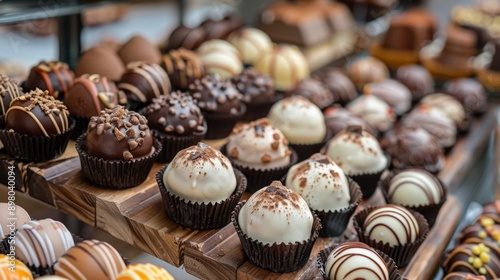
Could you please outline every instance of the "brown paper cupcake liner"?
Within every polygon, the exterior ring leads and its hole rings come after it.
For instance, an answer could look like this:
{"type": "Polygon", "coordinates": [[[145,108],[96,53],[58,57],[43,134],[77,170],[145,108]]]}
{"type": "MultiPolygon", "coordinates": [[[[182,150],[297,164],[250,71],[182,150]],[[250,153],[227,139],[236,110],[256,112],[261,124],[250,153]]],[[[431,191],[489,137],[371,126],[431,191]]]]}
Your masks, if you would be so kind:
{"type": "Polygon", "coordinates": [[[177,223],[185,227],[198,230],[202,230],[218,228],[222,227],[230,223],[231,217],[231,213],[245,191],[247,184],[246,176],[238,170],[233,168],[237,181],[237,185],[236,189],[231,196],[221,202],[213,203],[201,203],[188,201],[183,198],[168,191],[163,180],[163,175],[168,165],[156,172],[156,180],[159,187],[162,198],[165,211],[168,217],[177,223]]]}
{"type": "MultiPolygon", "coordinates": [[[[426,219],[430,228],[432,228],[435,223],[437,217],[442,206],[447,198],[447,189],[446,187],[437,176],[434,176],[439,183],[442,187],[443,191],[443,195],[441,199],[438,204],[426,205],[415,206],[411,206],[401,205],[407,208],[418,212],[423,215],[426,219]]],[[[399,173],[405,170],[394,170],[387,173],[379,182],[382,192],[386,202],[390,204],[395,203],[388,198],[388,194],[389,184],[393,177],[399,173]]]]}
{"type": "Polygon", "coordinates": [[[156,159],[157,162],[170,162],[176,155],[179,151],[189,147],[195,145],[203,139],[207,130],[206,129],[207,126],[205,121],[204,125],[205,131],[201,133],[194,133],[188,136],[182,136],[168,135],[158,131],[154,129],[151,130],[154,137],[160,142],[162,146],[162,150],[156,159]]]}
{"type": "Polygon", "coordinates": [[[345,231],[349,223],[351,218],[362,199],[363,195],[359,186],[355,181],[348,177],[350,197],[351,197],[349,206],[345,209],[334,211],[335,212],[327,211],[313,210],[321,221],[322,227],[319,233],[319,237],[337,237],[342,235],[345,231]]]}
{"type": "Polygon", "coordinates": [[[86,117],[80,116],[70,115],[70,118],[74,120],[75,122],[75,127],[71,133],[70,137],[72,140],[76,140],[79,136],[85,133],[86,133],[90,119],[90,117],[86,117]]]}
{"type": "MultiPolygon", "coordinates": [[[[268,186],[272,181],[277,180],[281,180],[283,176],[285,176],[290,168],[292,166],[298,162],[298,156],[296,152],[291,148],[289,149],[293,152],[290,156],[290,163],[286,166],[269,169],[257,169],[249,167],[245,167],[235,162],[230,159],[232,165],[240,171],[247,177],[248,184],[246,192],[255,192],[264,187],[268,186]]],[[[227,157],[226,145],[223,145],[219,150],[227,157]]]]}
{"type": "Polygon", "coordinates": [[[207,123],[208,128],[205,137],[205,139],[209,140],[220,139],[224,138],[230,135],[236,123],[241,120],[242,116],[246,113],[246,106],[242,103],[240,107],[239,114],[237,115],[221,115],[213,114],[205,112],[202,112],[205,119],[207,123]]]}
{"type": "Polygon", "coordinates": [[[151,155],[126,161],[124,160],[106,160],[89,155],[86,151],[85,143],[86,133],[78,138],[75,146],[80,158],[81,168],[85,178],[92,184],[107,189],[123,189],[133,187],[142,183],[147,177],[153,165],[156,158],[161,151],[162,147],[159,141],[155,139],[154,142],[154,151],[151,155]]]}
{"type": "Polygon", "coordinates": [[[283,98],[281,94],[275,93],[275,98],[268,102],[256,103],[245,103],[246,107],[246,111],[241,120],[241,121],[246,122],[250,122],[267,116],[272,106],[278,101],[283,98]]]}
{"type": "Polygon", "coordinates": [[[358,183],[360,187],[363,194],[363,198],[366,199],[370,198],[375,192],[377,188],[378,184],[378,182],[381,176],[386,169],[385,167],[384,169],[374,174],[349,175],[352,179],[358,183]]]}
{"type": "Polygon", "coordinates": [[[75,126],[75,122],[69,118],[69,128],[60,134],[52,134],[48,136],[22,134],[5,129],[5,122],[3,119],[0,123],[0,140],[4,144],[6,152],[16,159],[21,160],[39,162],[47,161],[57,157],[65,151],[70,138],[71,132],[75,126]]]}
{"type": "Polygon", "coordinates": [[[312,155],[321,151],[322,149],[330,139],[331,138],[333,133],[328,128],[324,139],[320,143],[310,144],[294,144],[290,143],[290,146],[297,152],[298,156],[298,160],[299,162],[309,158],[312,155]]]}
{"type": "Polygon", "coordinates": [[[245,202],[239,202],[236,206],[231,216],[231,221],[234,226],[239,238],[245,254],[253,263],[259,267],[275,272],[280,273],[293,272],[303,267],[308,262],[313,246],[319,235],[319,231],[321,227],[321,223],[318,217],[313,213],[314,219],[311,236],[309,239],[301,242],[289,243],[275,243],[271,245],[266,245],[247,236],[240,228],[238,222],[238,215],[245,202]]]}
{"type": "MultiPolygon", "coordinates": [[[[398,269],[397,265],[393,259],[383,252],[379,250],[374,249],[386,263],[388,268],[389,274],[389,280],[400,280],[402,279],[398,269]]],[[[318,268],[323,276],[323,280],[329,280],[326,274],[325,267],[328,257],[335,248],[341,244],[337,244],[335,245],[321,250],[318,254],[317,260],[317,264],[318,268]]]]}
{"type": "Polygon", "coordinates": [[[396,246],[390,246],[389,243],[384,243],[381,241],[376,241],[369,238],[366,234],[365,236],[363,226],[365,221],[370,212],[378,208],[379,207],[367,207],[354,216],[353,223],[355,229],[358,235],[359,241],[365,243],[371,247],[379,250],[391,257],[395,261],[399,268],[405,267],[411,260],[420,246],[427,236],[429,229],[428,224],[424,216],[414,210],[408,209],[416,219],[419,226],[419,233],[415,242],[396,246]]]}

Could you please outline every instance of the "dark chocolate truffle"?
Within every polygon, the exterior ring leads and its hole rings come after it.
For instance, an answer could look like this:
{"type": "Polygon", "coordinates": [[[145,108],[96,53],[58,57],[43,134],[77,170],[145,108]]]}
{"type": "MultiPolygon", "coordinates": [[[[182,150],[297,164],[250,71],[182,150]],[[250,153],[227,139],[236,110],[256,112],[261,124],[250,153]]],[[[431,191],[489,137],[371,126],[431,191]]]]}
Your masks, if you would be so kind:
{"type": "Polygon", "coordinates": [[[153,63],[137,62],[133,62],[127,65],[127,70],[122,76],[118,84],[118,88],[126,93],[128,101],[133,109],[141,108],[151,102],[153,98],[170,93],[171,89],[171,86],[169,78],[166,72],[158,65],[153,63]]]}
{"type": "Polygon", "coordinates": [[[272,102],[275,100],[274,84],[272,79],[268,76],[263,74],[252,68],[248,68],[243,70],[243,72],[233,77],[232,77],[231,81],[235,86],[239,92],[243,95],[242,99],[244,103],[251,104],[258,104],[272,102]]]}
{"type": "Polygon", "coordinates": [[[481,84],[477,80],[473,79],[465,78],[455,80],[451,81],[445,84],[444,88],[444,92],[452,96],[458,100],[464,107],[468,112],[477,113],[484,113],[488,107],[487,98],[485,90],[481,84]]]}
{"type": "Polygon", "coordinates": [[[233,13],[225,16],[222,20],[224,22],[228,25],[228,27],[231,31],[231,33],[245,26],[245,22],[243,20],[238,14],[234,13],[233,13]]]}
{"type": "Polygon", "coordinates": [[[334,136],[342,130],[350,126],[361,126],[370,133],[375,136],[377,136],[376,131],[365,121],[361,118],[355,115],[348,110],[343,108],[337,104],[329,108],[324,111],[325,121],[327,126],[330,131],[332,131],[332,135],[334,136]]]}
{"type": "Polygon", "coordinates": [[[500,224],[500,200],[495,200],[494,202],[484,205],[482,214],[491,218],[500,224]]]}
{"type": "Polygon", "coordinates": [[[167,73],[171,82],[172,86],[176,89],[182,90],[184,91],[188,89],[188,85],[194,82],[194,80],[202,78],[205,74],[205,69],[202,61],[195,52],[183,48],[179,48],[181,49],[172,50],[167,54],[163,56],[161,66],[167,73]]]}
{"type": "Polygon", "coordinates": [[[200,26],[204,30],[206,35],[205,39],[206,41],[214,39],[224,39],[233,31],[232,27],[228,21],[220,20],[222,21],[216,21],[211,19],[207,19],[201,23],[200,26]]]}
{"type": "Polygon", "coordinates": [[[191,96],[180,92],[173,92],[168,95],[163,95],[155,98],[151,104],[147,106],[144,115],[147,118],[150,128],[167,134],[183,136],[184,135],[190,135],[194,133],[201,133],[205,131],[204,120],[199,108],[195,103],[191,96]]]}
{"type": "Polygon", "coordinates": [[[218,76],[207,76],[195,81],[193,84],[189,85],[189,91],[193,98],[198,101],[198,105],[202,111],[211,113],[237,115],[241,113],[241,102],[242,96],[230,81],[224,81],[218,76]]]}
{"type": "Polygon", "coordinates": [[[291,91],[286,94],[286,96],[299,95],[303,96],[321,109],[324,109],[331,105],[334,101],[333,96],[323,83],[315,79],[310,78],[306,78],[298,83],[291,91]]]}
{"type": "Polygon", "coordinates": [[[149,63],[161,63],[161,54],[159,48],[153,45],[142,36],[136,35],[131,38],[124,44],[120,48],[117,53],[122,60],[125,65],[131,62],[138,61],[143,61],[149,63]]]}
{"type": "Polygon", "coordinates": [[[320,81],[328,88],[333,97],[335,101],[343,105],[347,104],[358,96],[356,89],[353,83],[340,69],[333,68],[329,68],[321,72],[319,76],[320,81]]]}
{"type": "Polygon", "coordinates": [[[453,273],[446,274],[442,280],[485,280],[487,279],[483,276],[482,275],[480,276],[464,272],[451,272],[453,273]]]}
{"type": "Polygon", "coordinates": [[[22,89],[18,86],[16,82],[11,80],[6,76],[0,74],[0,116],[5,115],[6,112],[10,106],[11,101],[17,97],[23,94],[22,89]]]}
{"type": "Polygon", "coordinates": [[[496,256],[500,258],[500,224],[498,224],[491,218],[487,216],[480,216],[475,223],[471,224],[467,226],[461,231],[457,241],[458,244],[465,244],[484,243],[488,245],[496,256]]]}
{"type": "Polygon", "coordinates": [[[150,155],[153,151],[153,139],[145,117],[135,112],[126,110],[121,106],[117,106],[113,109],[106,109],[100,112],[99,116],[93,116],[90,120],[87,132],[85,145],[86,151],[89,155],[107,160],[129,160],[150,155]]]}
{"type": "Polygon", "coordinates": [[[34,90],[38,88],[42,90],[46,90],[57,99],[64,99],[65,95],[73,83],[74,79],[74,72],[68,68],[70,67],[65,63],[57,61],[48,61],[50,62],[41,61],[40,63],[32,68],[28,77],[23,87],[26,91],[34,90]]]}
{"type": "Polygon", "coordinates": [[[121,77],[125,70],[125,66],[118,55],[107,47],[101,46],[92,48],[84,52],[81,56],[75,70],[76,75],[80,76],[84,74],[98,74],[109,78],[114,81],[118,81],[121,77]]]}
{"type": "Polygon", "coordinates": [[[443,268],[445,273],[456,272],[467,272],[476,275],[483,275],[488,279],[496,279],[500,277],[500,260],[495,255],[491,253],[489,248],[483,243],[477,244],[465,244],[457,246],[447,254],[443,263],[443,268]]]}
{"type": "Polygon", "coordinates": [[[206,33],[204,29],[200,27],[189,28],[183,25],[181,25],[174,29],[171,33],[168,40],[168,47],[167,45],[168,50],[183,48],[190,50],[196,50],[206,39],[206,33]]]}
{"type": "Polygon", "coordinates": [[[396,114],[400,116],[406,112],[410,110],[412,101],[412,96],[409,90],[406,86],[402,84],[397,81],[391,79],[387,79],[382,81],[368,84],[364,86],[363,93],[366,94],[371,94],[379,98],[388,104],[393,110],[396,114]]]}
{"type": "Polygon", "coordinates": [[[395,78],[409,89],[412,95],[413,103],[418,101],[425,96],[434,93],[434,81],[431,75],[428,70],[423,67],[419,65],[412,64],[402,66],[397,70],[395,78]]]}
{"type": "Polygon", "coordinates": [[[60,101],[49,95],[48,91],[44,91],[37,89],[14,99],[5,115],[6,130],[11,129],[20,134],[39,135],[48,136],[52,134],[60,134],[68,130],[69,126],[69,121],[68,119],[69,113],[65,105],[60,101]]]}

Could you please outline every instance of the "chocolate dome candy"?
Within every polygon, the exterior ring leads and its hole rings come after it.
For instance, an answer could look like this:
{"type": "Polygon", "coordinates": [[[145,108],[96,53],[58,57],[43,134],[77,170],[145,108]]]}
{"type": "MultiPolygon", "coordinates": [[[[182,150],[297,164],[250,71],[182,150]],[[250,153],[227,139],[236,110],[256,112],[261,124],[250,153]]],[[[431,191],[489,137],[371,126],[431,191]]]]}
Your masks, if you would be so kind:
{"type": "Polygon", "coordinates": [[[463,78],[459,79],[453,80],[445,84],[444,88],[444,92],[452,96],[458,100],[462,104],[466,111],[474,113],[482,113],[486,111],[488,107],[487,98],[486,93],[484,88],[477,80],[468,78],[463,78]]]}
{"type": "Polygon", "coordinates": [[[307,78],[299,82],[287,95],[300,95],[304,97],[321,109],[324,109],[330,105],[334,102],[334,98],[326,86],[321,82],[315,79],[307,78]]]}
{"type": "Polygon", "coordinates": [[[442,280],[486,280],[486,278],[482,275],[476,275],[464,272],[453,272],[446,274],[442,280]]]}
{"type": "Polygon", "coordinates": [[[381,81],[389,78],[389,71],[387,67],[380,60],[373,57],[364,57],[351,62],[347,67],[347,73],[350,78],[358,90],[362,90],[365,84],[381,81]]]}
{"type": "Polygon", "coordinates": [[[18,97],[11,102],[11,106],[5,115],[6,129],[11,129],[20,134],[39,135],[49,136],[51,134],[60,134],[68,130],[69,126],[69,121],[68,119],[69,113],[65,105],[60,101],[49,95],[48,91],[43,91],[38,89],[18,97]]]}
{"type": "Polygon", "coordinates": [[[365,120],[355,115],[349,111],[343,108],[337,104],[333,105],[335,106],[330,107],[324,111],[325,120],[328,130],[332,131],[332,135],[334,136],[341,131],[347,127],[355,125],[358,126],[362,126],[366,130],[373,135],[376,135],[377,132],[371,128],[365,120]]]}
{"type": "Polygon", "coordinates": [[[31,220],[29,215],[26,210],[21,207],[17,205],[12,205],[10,206],[6,203],[0,202],[0,240],[9,235],[15,237],[15,229],[16,229],[25,223],[31,220]],[[15,222],[16,228],[13,228],[11,222],[14,217],[16,218],[15,222]],[[13,212],[13,209],[15,209],[14,216],[9,215],[13,212]]]}
{"type": "Polygon", "coordinates": [[[489,248],[482,243],[477,244],[463,244],[456,247],[447,254],[442,265],[445,273],[458,272],[465,272],[477,275],[482,275],[486,277],[486,279],[496,279],[500,277],[500,260],[495,255],[491,253],[489,248]]]}
{"type": "Polygon", "coordinates": [[[242,99],[244,103],[257,105],[259,104],[273,102],[276,97],[274,91],[274,83],[272,79],[267,75],[262,74],[253,68],[246,68],[239,74],[231,78],[231,81],[237,89],[242,95],[242,99]]]}
{"type": "Polygon", "coordinates": [[[500,200],[495,200],[494,202],[484,205],[482,214],[491,218],[497,222],[498,223],[500,223],[500,200]]]}
{"type": "Polygon", "coordinates": [[[434,81],[431,75],[428,70],[421,66],[413,64],[410,64],[399,67],[396,73],[396,79],[407,87],[410,91],[412,95],[412,99],[414,102],[419,100],[425,96],[434,93],[434,81]]]}
{"type": "Polygon", "coordinates": [[[319,78],[322,83],[327,87],[332,95],[333,95],[334,101],[344,105],[356,98],[358,94],[355,87],[353,83],[340,69],[332,68],[328,68],[320,73],[319,78]]]}
{"type": "Polygon", "coordinates": [[[220,76],[214,75],[216,76],[206,76],[201,79],[195,81],[193,84],[189,85],[189,91],[193,98],[198,101],[198,105],[202,111],[219,114],[227,114],[236,115],[241,113],[241,102],[242,96],[231,82],[222,80],[220,76]]]}
{"type": "Polygon", "coordinates": [[[371,94],[379,98],[388,104],[393,110],[395,114],[399,116],[410,110],[412,101],[412,96],[409,90],[406,86],[395,80],[387,79],[382,81],[366,84],[363,89],[363,94],[371,94]]]}
{"type": "Polygon", "coordinates": [[[458,100],[447,94],[440,93],[436,93],[427,96],[422,99],[419,104],[433,108],[439,109],[442,112],[449,118],[453,120],[456,125],[459,129],[464,130],[466,126],[465,124],[468,119],[467,113],[462,105],[458,100]]]}
{"type": "Polygon", "coordinates": [[[168,45],[167,47],[169,50],[183,48],[190,50],[196,50],[205,40],[206,36],[206,32],[202,27],[198,27],[190,28],[183,25],[180,25],[172,31],[169,37],[168,41],[168,45]]]}
{"type": "Polygon", "coordinates": [[[103,109],[112,109],[117,105],[126,103],[126,98],[122,92],[119,92],[114,82],[105,77],[95,74],[91,75],[85,74],[75,79],[75,82],[70,89],[64,101],[69,111],[73,115],[87,117],[98,115],[103,109]]]}
{"type": "Polygon", "coordinates": [[[146,263],[148,264],[132,264],[128,266],[123,270],[120,273],[115,280],[158,280],[174,280],[173,276],[169,273],[163,268],[152,264],[146,263]]]}
{"type": "Polygon", "coordinates": [[[457,244],[470,244],[483,243],[489,247],[496,256],[500,258],[500,225],[498,224],[490,217],[482,215],[477,219],[475,223],[469,225],[462,229],[459,235],[457,240],[457,244]]]}
{"type": "Polygon", "coordinates": [[[118,88],[126,93],[128,99],[131,104],[131,108],[139,108],[143,107],[152,101],[153,98],[170,93],[171,87],[170,81],[166,72],[158,65],[153,63],[137,62],[132,62],[127,65],[127,69],[121,78],[118,84],[118,88]]]}
{"type": "Polygon", "coordinates": [[[228,42],[223,40],[216,40],[214,39],[203,43],[198,49],[197,52],[204,65],[206,72],[213,75],[218,74],[224,79],[228,79],[240,73],[244,67],[238,50],[228,42]]]}
{"type": "Polygon", "coordinates": [[[387,190],[387,198],[392,203],[413,207],[439,204],[444,194],[443,186],[435,176],[422,169],[406,169],[395,175],[389,182],[387,190]]]}
{"type": "Polygon", "coordinates": [[[118,275],[126,267],[122,258],[116,250],[110,245],[108,243],[96,240],[86,240],[77,244],[66,252],[55,265],[55,275],[65,277],[69,279],[90,279],[115,280],[118,275]]]}
{"type": "Polygon", "coordinates": [[[350,112],[366,121],[370,126],[374,128],[379,132],[386,132],[392,128],[396,120],[396,116],[393,109],[389,105],[379,98],[374,95],[368,94],[363,94],[363,95],[349,103],[346,107],[350,112]]]}
{"type": "Polygon", "coordinates": [[[0,274],[3,280],[33,280],[32,274],[29,268],[23,263],[17,259],[12,260],[8,255],[0,254],[0,274]],[[14,271],[11,267],[15,267],[14,271]]]}
{"type": "Polygon", "coordinates": [[[101,46],[92,48],[83,52],[75,69],[75,73],[78,77],[84,74],[98,74],[102,76],[107,77],[114,81],[118,81],[121,77],[125,70],[125,66],[117,54],[106,47],[101,46]]]}
{"type": "Polygon", "coordinates": [[[248,27],[243,29],[238,30],[230,34],[228,41],[234,45],[238,50],[242,57],[243,62],[250,65],[254,64],[259,58],[263,54],[271,51],[274,45],[268,35],[259,29],[253,28],[248,27]]]}
{"type": "Polygon", "coordinates": [[[65,95],[73,83],[74,77],[73,71],[69,69],[68,65],[65,63],[57,61],[48,61],[50,62],[41,61],[40,63],[32,68],[28,77],[23,87],[26,91],[38,89],[46,90],[57,99],[64,99],[65,95]]]}
{"type": "Polygon", "coordinates": [[[120,48],[117,53],[120,57],[125,65],[131,62],[138,61],[143,61],[147,63],[161,63],[161,54],[159,48],[153,45],[147,40],[143,36],[136,35],[131,38],[125,43],[120,48]]]}
{"type": "Polygon", "coordinates": [[[188,85],[194,82],[194,80],[202,78],[205,74],[205,69],[202,61],[197,54],[187,49],[182,48],[178,49],[172,50],[167,54],[163,56],[161,66],[167,73],[169,77],[171,83],[174,89],[184,90],[188,90],[188,85]]]}
{"type": "Polygon", "coordinates": [[[0,107],[1,111],[0,112],[0,116],[5,114],[8,109],[10,106],[10,102],[17,97],[23,94],[22,90],[17,84],[17,83],[11,80],[6,76],[0,74],[0,107]]]}
{"type": "Polygon", "coordinates": [[[113,109],[105,109],[97,116],[93,116],[90,120],[86,136],[86,144],[85,142],[86,151],[89,155],[107,160],[129,160],[150,155],[153,148],[153,139],[145,117],[135,112],[126,110],[121,106],[117,106],[113,109]]]}

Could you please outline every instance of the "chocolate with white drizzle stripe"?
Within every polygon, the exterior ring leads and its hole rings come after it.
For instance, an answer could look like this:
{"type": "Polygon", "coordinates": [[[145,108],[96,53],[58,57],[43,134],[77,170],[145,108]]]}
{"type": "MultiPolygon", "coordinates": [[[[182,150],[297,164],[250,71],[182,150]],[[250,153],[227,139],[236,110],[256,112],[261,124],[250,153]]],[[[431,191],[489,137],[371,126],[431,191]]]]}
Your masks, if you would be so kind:
{"type": "Polygon", "coordinates": [[[6,129],[11,129],[17,133],[33,135],[41,135],[48,136],[52,134],[60,134],[69,128],[69,124],[68,119],[69,113],[66,106],[60,101],[49,95],[48,91],[44,91],[37,89],[26,94],[20,96],[13,100],[10,107],[5,114],[6,129]]]}
{"type": "Polygon", "coordinates": [[[410,169],[400,172],[389,181],[388,196],[390,202],[407,206],[418,206],[438,204],[444,194],[443,187],[439,181],[435,176],[424,170],[420,169],[410,169]]]}
{"type": "Polygon", "coordinates": [[[151,102],[153,98],[169,93],[171,89],[171,86],[169,78],[166,72],[158,64],[142,62],[138,61],[129,63],[125,72],[122,76],[120,81],[118,84],[118,88],[122,90],[126,93],[128,99],[132,101],[146,104],[151,102]]]}
{"type": "Polygon", "coordinates": [[[17,83],[11,80],[6,76],[0,74],[0,115],[5,115],[6,112],[10,106],[11,101],[17,97],[23,94],[22,90],[17,84],[17,83]]]}

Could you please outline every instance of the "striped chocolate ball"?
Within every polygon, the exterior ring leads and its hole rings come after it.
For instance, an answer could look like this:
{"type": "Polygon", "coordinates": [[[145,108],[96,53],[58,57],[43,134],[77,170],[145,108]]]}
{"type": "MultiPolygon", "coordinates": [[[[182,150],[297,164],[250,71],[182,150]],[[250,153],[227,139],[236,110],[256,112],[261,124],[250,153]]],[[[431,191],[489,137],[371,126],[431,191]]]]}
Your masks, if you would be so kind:
{"type": "Polygon", "coordinates": [[[23,87],[27,90],[33,90],[37,89],[46,90],[53,96],[58,99],[63,99],[74,81],[74,74],[73,72],[66,63],[58,61],[41,61],[40,63],[32,68],[28,77],[23,87]]]}
{"type": "Polygon", "coordinates": [[[434,205],[439,203],[444,194],[443,187],[437,178],[427,171],[419,169],[409,169],[401,172],[396,175],[390,180],[387,194],[390,202],[401,205],[413,207],[427,205],[434,205]]]}

